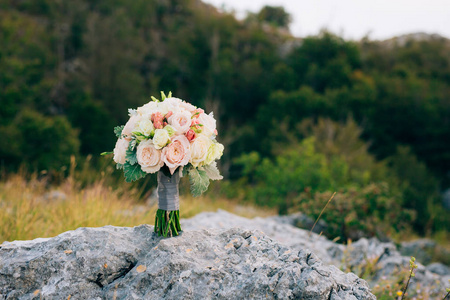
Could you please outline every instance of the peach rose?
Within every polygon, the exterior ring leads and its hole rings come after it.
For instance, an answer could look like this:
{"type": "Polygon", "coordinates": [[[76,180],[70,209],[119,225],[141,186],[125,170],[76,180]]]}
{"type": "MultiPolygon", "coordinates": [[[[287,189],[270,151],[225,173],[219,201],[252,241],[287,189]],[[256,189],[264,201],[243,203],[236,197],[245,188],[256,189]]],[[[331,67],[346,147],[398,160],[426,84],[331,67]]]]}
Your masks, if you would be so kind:
{"type": "Polygon", "coordinates": [[[153,144],[152,140],[147,140],[140,143],[137,147],[137,159],[139,164],[144,172],[149,173],[154,173],[160,170],[160,169],[164,164],[163,159],[162,161],[161,151],[156,149],[153,144]]]}
{"type": "Polygon", "coordinates": [[[184,134],[190,129],[191,123],[191,115],[189,112],[186,111],[182,112],[174,113],[172,116],[168,118],[169,124],[175,128],[177,134],[182,135],[180,134],[184,134]]]}
{"type": "Polygon", "coordinates": [[[189,161],[190,157],[190,145],[188,139],[184,136],[175,136],[171,141],[171,143],[162,150],[162,158],[168,167],[172,175],[174,173],[177,167],[187,165],[189,161]]]}
{"type": "Polygon", "coordinates": [[[113,160],[118,164],[125,164],[126,158],[125,160],[126,155],[126,151],[129,145],[129,141],[123,138],[119,138],[116,143],[115,147],[113,151],[114,155],[113,160]]]}

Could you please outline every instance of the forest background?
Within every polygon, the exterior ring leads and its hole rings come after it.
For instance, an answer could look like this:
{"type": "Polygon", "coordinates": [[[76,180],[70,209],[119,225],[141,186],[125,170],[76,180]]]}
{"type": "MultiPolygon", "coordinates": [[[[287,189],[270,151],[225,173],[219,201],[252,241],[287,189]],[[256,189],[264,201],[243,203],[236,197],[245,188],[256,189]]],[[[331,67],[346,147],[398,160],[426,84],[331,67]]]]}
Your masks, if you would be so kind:
{"type": "MultiPolygon", "coordinates": [[[[293,37],[289,31],[290,15],[281,7],[264,7],[259,13],[251,13],[243,20],[196,0],[147,1],[101,0],[60,1],[54,0],[0,0],[0,160],[1,164],[0,205],[3,224],[0,241],[37,237],[39,231],[31,233],[41,219],[36,207],[43,207],[37,199],[71,180],[73,193],[100,185],[115,195],[105,200],[128,198],[137,203],[144,203],[156,186],[155,176],[133,184],[124,183],[122,174],[114,168],[111,157],[100,157],[100,152],[112,150],[116,139],[112,127],[123,124],[128,120],[127,109],[139,107],[164,90],[214,113],[218,121],[219,141],[225,145],[225,152],[219,166],[226,180],[212,185],[205,201],[220,201],[266,207],[283,214],[301,211],[315,219],[333,192],[337,194],[322,217],[328,226],[323,234],[341,241],[376,236],[383,239],[404,236],[430,236],[449,241],[450,215],[449,192],[450,180],[450,40],[436,35],[414,34],[376,42],[366,37],[359,41],[349,41],[327,31],[305,38],[293,37]]],[[[40,231],[41,235],[50,235],[82,225],[104,225],[117,219],[108,219],[99,212],[107,206],[101,206],[95,211],[100,221],[93,223],[82,213],[84,219],[50,231],[40,231]]],[[[67,210],[61,218],[70,218],[67,210]]]]}

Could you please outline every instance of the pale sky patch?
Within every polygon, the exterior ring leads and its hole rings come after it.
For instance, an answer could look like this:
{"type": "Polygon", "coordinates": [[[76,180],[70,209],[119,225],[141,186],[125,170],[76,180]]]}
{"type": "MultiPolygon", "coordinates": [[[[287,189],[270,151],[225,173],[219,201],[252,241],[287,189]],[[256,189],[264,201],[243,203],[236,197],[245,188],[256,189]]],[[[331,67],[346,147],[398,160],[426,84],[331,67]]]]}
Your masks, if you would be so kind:
{"type": "Polygon", "coordinates": [[[223,7],[227,10],[235,10],[238,18],[244,17],[247,11],[257,12],[265,5],[282,6],[290,13],[293,19],[290,29],[295,36],[302,37],[310,35],[316,35],[323,27],[348,39],[359,39],[367,35],[372,39],[385,39],[404,34],[420,32],[435,33],[450,38],[450,0],[430,0],[426,1],[414,0],[313,0],[306,1],[302,0],[204,0],[204,2],[212,4],[219,8],[223,7]]]}

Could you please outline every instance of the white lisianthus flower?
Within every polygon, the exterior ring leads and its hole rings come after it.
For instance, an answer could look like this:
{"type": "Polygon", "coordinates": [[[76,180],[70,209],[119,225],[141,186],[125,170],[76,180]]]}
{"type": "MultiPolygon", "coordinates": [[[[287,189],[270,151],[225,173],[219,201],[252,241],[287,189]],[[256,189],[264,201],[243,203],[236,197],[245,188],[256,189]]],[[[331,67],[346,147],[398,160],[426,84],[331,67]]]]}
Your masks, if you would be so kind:
{"type": "Polygon", "coordinates": [[[212,163],[214,161],[220,159],[220,158],[223,154],[224,146],[221,144],[217,142],[212,142],[209,148],[208,149],[207,155],[205,160],[205,164],[208,165],[212,163]]]}
{"type": "Polygon", "coordinates": [[[138,124],[137,125],[137,131],[145,135],[146,136],[150,136],[151,134],[154,130],[155,129],[151,120],[147,117],[142,117],[138,124]]]}
{"type": "Polygon", "coordinates": [[[137,159],[139,164],[144,172],[149,173],[155,173],[160,170],[160,169],[164,164],[161,154],[161,150],[157,150],[151,140],[147,140],[140,143],[137,147],[137,159]]]}
{"type": "Polygon", "coordinates": [[[203,125],[202,128],[202,133],[206,135],[207,137],[211,137],[216,129],[216,121],[212,115],[208,115],[204,113],[201,113],[198,118],[199,123],[203,125]]]}
{"type": "Polygon", "coordinates": [[[116,143],[115,147],[113,151],[114,155],[113,160],[118,164],[125,164],[126,160],[126,151],[129,145],[129,141],[123,138],[119,138],[116,143]]]}
{"type": "Polygon", "coordinates": [[[170,125],[176,130],[176,134],[180,135],[184,134],[190,129],[191,123],[191,114],[187,111],[183,111],[185,112],[179,112],[175,113],[171,116],[170,116],[168,120],[170,125]]]}
{"type": "Polygon", "coordinates": [[[153,139],[153,143],[156,149],[160,149],[166,146],[170,140],[170,137],[168,131],[164,129],[156,129],[155,132],[153,139]]]}
{"type": "Polygon", "coordinates": [[[163,129],[167,131],[170,137],[174,136],[176,132],[175,128],[174,127],[170,125],[166,125],[163,129]]]}
{"type": "Polygon", "coordinates": [[[191,143],[190,147],[191,153],[191,159],[190,161],[193,166],[196,167],[200,166],[205,164],[205,161],[208,153],[208,149],[209,149],[212,143],[211,139],[210,139],[206,136],[202,134],[201,134],[191,143]]]}

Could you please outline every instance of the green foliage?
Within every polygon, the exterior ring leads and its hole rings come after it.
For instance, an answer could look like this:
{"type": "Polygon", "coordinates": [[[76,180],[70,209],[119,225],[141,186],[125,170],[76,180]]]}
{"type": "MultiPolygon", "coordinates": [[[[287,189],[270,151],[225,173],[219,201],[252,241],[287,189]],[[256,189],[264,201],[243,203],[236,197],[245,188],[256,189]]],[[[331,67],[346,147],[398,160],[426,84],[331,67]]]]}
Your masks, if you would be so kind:
{"type": "Polygon", "coordinates": [[[137,154],[136,149],[131,149],[131,142],[130,145],[126,151],[126,155],[125,158],[127,162],[129,162],[130,165],[134,165],[138,162],[137,158],[137,154]]]}
{"type": "Polygon", "coordinates": [[[133,182],[145,177],[147,174],[146,172],[142,171],[141,167],[138,163],[133,165],[129,162],[127,160],[123,166],[123,167],[125,179],[126,182],[133,182]]]}
{"type": "Polygon", "coordinates": [[[396,181],[403,191],[403,197],[402,206],[409,209],[414,209],[417,213],[417,219],[414,225],[417,231],[423,233],[430,233],[432,229],[442,229],[450,225],[450,221],[445,222],[442,217],[449,216],[448,212],[442,211],[438,213],[434,214],[434,207],[440,204],[440,197],[438,188],[439,184],[438,180],[430,174],[424,163],[419,161],[408,147],[398,147],[395,155],[391,156],[388,160],[391,169],[396,175],[396,181]]]}
{"type": "Polygon", "coordinates": [[[23,164],[27,164],[31,167],[39,170],[48,169],[61,170],[69,165],[71,155],[78,155],[79,147],[78,133],[71,126],[65,117],[60,116],[54,117],[47,117],[34,111],[26,110],[17,115],[13,122],[7,126],[0,126],[3,141],[0,145],[0,156],[6,159],[7,166],[12,168],[16,165],[23,164]]]}
{"type": "Polygon", "coordinates": [[[134,0],[96,1],[78,1],[24,0],[0,2],[0,136],[0,160],[7,170],[17,170],[21,164],[30,169],[58,169],[67,164],[71,154],[86,156],[113,148],[116,139],[110,131],[114,125],[126,123],[128,107],[138,107],[148,101],[148,95],[171,90],[182,98],[215,113],[221,140],[227,149],[220,163],[224,173],[239,188],[229,193],[234,196],[250,198],[286,211],[294,198],[307,189],[317,192],[354,188],[361,189],[373,184],[387,183],[403,209],[411,209],[419,214],[413,227],[419,232],[448,229],[450,216],[441,207],[439,192],[450,186],[450,138],[450,106],[447,98],[450,93],[450,50],[448,40],[443,38],[353,42],[328,32],[298,40],[285,30],[290,20],[288,13],[281,7],[266,7],[242,22],[229,13],[220,12],[195,0],[163,1],[134,0]]]}
{"type": "Polygon", "coordinates": [[[291,16],[287,13],[283,7],[277,6],[264,6],[256,15],[257,19],[261,22],[266,22],[276,27],[282,27],[287,28],[289,24],[291,21],[291,16]]]}
{"type": "Polygon", "coordinates": [[[217,169],[217,164],[215,161],[210,164],[203,167],[201,169],[206,172],[206,176],[207,175],[209,179],[214,180],[222,180],[223,178],[224,177],[220,175],[220,172],[218,168],[217,169]]]}
{"type": "Polygon", "coordinates": [[[191,193],[194,197],[198,197],[199,196],[207,190],[210,182],[209,183],[209,178],[206,172],[193,167],[190,167],[188,171],[189,178],[190,184],[190,189],[191,193]]]}
{"type": "MultiPolygon", "coordinates": [[[[385,238],[393,233],[410,229],[409,225],[414,219],[415,215],[413,211],[402,208],[400,203],[401,195],[386,183],[374,183],[360,188],[356,187],[344,188],[340,189],[328,206],[321,217],[327,224],[327,228],[324,234],[332,239],[338,237],[341,242],[347,241],[347,239],[356,240],[362,237],[374,237],[385,238]]],[[[331,192],[317,192],[310,191],[302,193],[293,199],[293,205],[290,211],[299,211],[307,214],[313,217],[314,219],[318,217],[331,195],[331,192]]]]}

